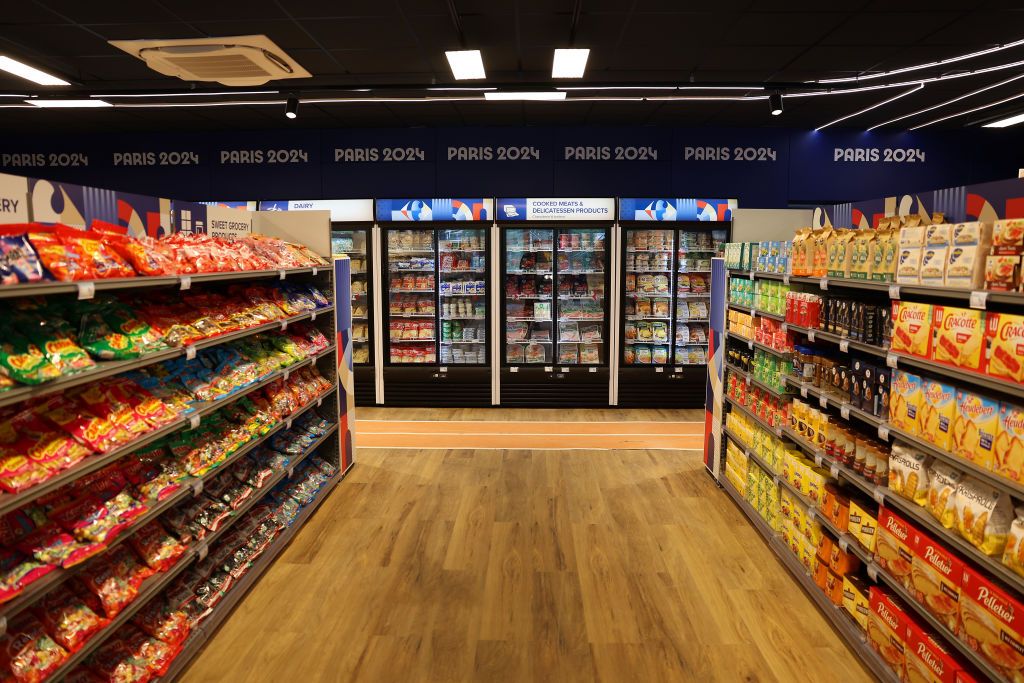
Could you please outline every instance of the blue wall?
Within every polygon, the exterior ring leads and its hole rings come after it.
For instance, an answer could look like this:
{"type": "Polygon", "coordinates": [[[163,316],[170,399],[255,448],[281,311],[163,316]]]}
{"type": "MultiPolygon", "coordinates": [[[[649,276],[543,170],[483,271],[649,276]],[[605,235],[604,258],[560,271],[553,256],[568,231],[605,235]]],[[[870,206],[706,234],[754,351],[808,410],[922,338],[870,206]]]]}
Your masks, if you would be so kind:
{"type": "Polygon", "coordinates": [[[918,191],[1016,176],[1024,137],[1019,132],[975,129],[945,133],[865,133],[839,130],[818,132],[751,128],[506,128],[364,129],[236,132],[213,134],[146,134],[79,136],[0,137],[0,171],[166,197],[199,200],[342,198],[402,196],[737,196],[741,207],[783,207],[796,203],[819,204],[918,191]]]}

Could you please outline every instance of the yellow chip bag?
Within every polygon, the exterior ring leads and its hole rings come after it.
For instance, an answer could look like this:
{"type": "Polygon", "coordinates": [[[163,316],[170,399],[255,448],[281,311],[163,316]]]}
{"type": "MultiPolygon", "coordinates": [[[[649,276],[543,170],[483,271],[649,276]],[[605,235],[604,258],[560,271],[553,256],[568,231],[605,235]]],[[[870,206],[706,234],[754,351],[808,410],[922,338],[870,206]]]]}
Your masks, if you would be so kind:
{"type": "Polygon", "coordinates": [[[929,480],[926,507],[933,517],[937,520],[946,528],[953,528],[954,524],[956,492],[964,477],[963,473],[950,466],[935,461],[928,469],[928,476],[929,480]]]}
{"type": "Polygon", "coordinates": [[[985,484],[971,477],[964,477],[957,490],[954,516],[956,529],[962,537],[987,555],[1001,556],[1006,546],[1011,524],[1014,518],[1012,502],[1008,494],[985,484]]]}

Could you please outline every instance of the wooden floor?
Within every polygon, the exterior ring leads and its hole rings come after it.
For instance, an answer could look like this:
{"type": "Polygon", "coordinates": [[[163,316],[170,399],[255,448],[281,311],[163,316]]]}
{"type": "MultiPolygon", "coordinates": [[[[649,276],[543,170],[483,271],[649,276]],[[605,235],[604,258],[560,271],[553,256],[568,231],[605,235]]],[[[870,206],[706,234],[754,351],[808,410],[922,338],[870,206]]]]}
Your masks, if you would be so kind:
{"type": "Polygon", "coordinates": [[[357,453],[357,465],[224,625],[186,674],[185,681],[482,681],[866,681],[871,680],[725,494],[705,475],[698,452],[657,450],[586,451],[369,449],[357,453]]]}

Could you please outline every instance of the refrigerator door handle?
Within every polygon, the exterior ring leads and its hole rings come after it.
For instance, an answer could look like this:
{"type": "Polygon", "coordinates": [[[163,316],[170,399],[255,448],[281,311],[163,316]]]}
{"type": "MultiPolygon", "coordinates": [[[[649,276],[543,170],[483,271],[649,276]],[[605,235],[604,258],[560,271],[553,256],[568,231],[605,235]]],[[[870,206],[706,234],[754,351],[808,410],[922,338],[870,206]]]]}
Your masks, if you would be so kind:
{"type": "MultiPolygon", "coordinates": [[[[384,391],[383,368],[384,364],[383,335],[383,302],[389,295],[382,289],[383,283],[382,269],[389,267],[382,251],[381,228],[375,223],[371,229],[371,252],[375,260],[372,268],[373,316],[373,343],[375,386],[376,404],[384,405],[384,391]]],[[[371,254],[367,254],[366,267],[370,268],[369,259],[371,254]]]]}

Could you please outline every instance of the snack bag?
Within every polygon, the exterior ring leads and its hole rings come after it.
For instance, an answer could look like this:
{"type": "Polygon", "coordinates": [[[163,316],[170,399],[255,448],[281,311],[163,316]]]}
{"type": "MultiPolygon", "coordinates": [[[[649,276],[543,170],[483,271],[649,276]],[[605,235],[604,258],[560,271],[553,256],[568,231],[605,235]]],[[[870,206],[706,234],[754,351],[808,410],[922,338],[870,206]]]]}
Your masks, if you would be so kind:
{"type": "Polygon", "coordinates": [[[36,618],[27,612],[21,614],[7,627],[6,632],[0,641],[0,672],[9,673],[17,683],[40,683],[52,674],[69,656],[67,651],[47,635],[43,627],[36,618]]]}
{"type": "Polygon", "coordinates": [[[48,633],[52,635],[55,641],[71,653],[77,652],[95,633],[104,628],[106,621],[94,612],[76,595],[65,586],[60,586],[43,596],[35,606],[34,611],[48,633]]]}
{"type": "Polygon", "coordinates": [[[88,234],[102,241],[105,246],[130,265],[138,275],[147,276],[164,275],[168,261],[157,251],[148,249],[141,243],[125,234],[124,229],[119,227],[93,218],[88,234]]]}
{"type": "Polygon", "coordinates": [[[43,268],[26,235],[22,234],[0,236],[0,285],[10,285],[22,282],[37,282],[43,279],[44,275],[43,268]]]}
{"type": "Polygon", "coordinates": [[[152,676],[145,662],[138,659],[134,651],[119,635],[116,635],[101,646],[91,658],[91,665],[108,683],[148,683],[152,676]]]}
{"type": "Polygon", "coordinates": [[[890,402],[890,413],[889,420],[892,425],[916,436],[920,432],[919,415],[923,402],[922,381],[919,376],[899,370],[892,372],[890,402]]]}
{"type": "Polygon", "coordinates": [[[154,521],[141,528],[130,537],[129,542],[133,548],[150,568],[156,571],[164,571],[172,566],[184,553],[186,548],[169,534],[158,521],[154,521]]]}
{"type": "Polygon", "coordinates": [[[17,382],[25,384],[41,384],[57,378],[61,375],[60,369],[50,361],[38,346],[14,330],[8,328],[0,331],[0,372],[17,382]]]}
{"type": "Polygon", "coordinates": [[[990,487],[971,477],[965,477],[959,486],[956,495],[954,516],[956,528],[962,537],[987,555],[1001,556],[1005,548],[1013,516],[1012,502],[1006,493],[990,487]]]}
{"type": "Polygon", "coordinates": [[[0,602],[6,601],[16,596],[22,589],[57,568],[53,565],[43,564],[13,549],[0,549],[0,602]]]}
{"type": "Polygon", "coordinates": [[[123,638],[136,660],[144,665],[149,673],[155,677],[163,676],[168,670],[176,655],[180,651],[180,647],[173,646],[143,632],[132,624],[119,631],[118,636],[123,638]]]}
{"type": "Polygon", "coordinates": [[[102,242],[82,230],[58,225],[54,230],[70,252],[80,254],[86,270],[92,273],[94,278],[123,278],[136,276],[134,270],[116,253],[106,248],[102,242]]]}
{"type": "Polygon", "coordinates": [[[923,403],[918,419],[920,435],[923,439],[943,450],[951,450],[952,436],[952,431],[957,412],[956,389],[951,385],[927,379],[923,381],[922,399],[923,403]]]}
{"type": "Polygon", "coordinates": [[[133,623],[144,632],[169,644],[176,645],[183,643],[190,633],[190,627],[188,615],[183,610],[172,608],[168,601],[157,598],[146,604],[134,617],[133,623]]]}
{"type": "Polygon", "coordinates": [[[1010,403],[1002,402],[999,409],[999,424],[994,446],[995,469],[997,473],[1014,481],[1024,482],[1024,408],[1010,403]]]}
{"type": "Polygon", "coordinates": [[[929,486],[928,471],[928,458],[922,453],[900,443],[894,443],[889,460],[889,466],[888,487],[895,493],[924,506],[927,502],[929,486]]]}
{"type": "Polygon", "coordinates": [[[930,514],[948,530],[954,527],[956,492],[965,475],[954,468],[939,462],[934,462],[928,469],[928,478],[929,484],[926,507],[930,514]]]}
{"type": "Polygon", "coordinates": [[[56,280],[65,282],[72,281],[93,279],[95,274],[84,254],[66,245],[56,233],[44,229],[28,233],[29,240],[49,274],[56,280]]]}
{"type": "Polygon", "coordinates": [[[1020,576],[1024,577],[1024,516],[1021,515],[1024,510],[1018,509],[1016,517],[1012,523],[1006,547],[1003,554],[1002,563],[1020,576]]]}
{"type": "Polygon", "coordinates": [[[27,339],[33,344],[37,346],[47,359],[51,363],[64,375],[74,374],[95,367],[95,363],[82,348],[75,343],[69,326],[62,321],[47,321],[33,321],[23,327],[27,339]]]}
{"type": "Polygon", "coordinates": [[[40,528],[17,542],[17,548],[27,554],[46,564],[68,568],[72,567],[104,551],[105,545],[94,543],[79,543],[72,536],[55,525],[51,524],[40,528]]]}

